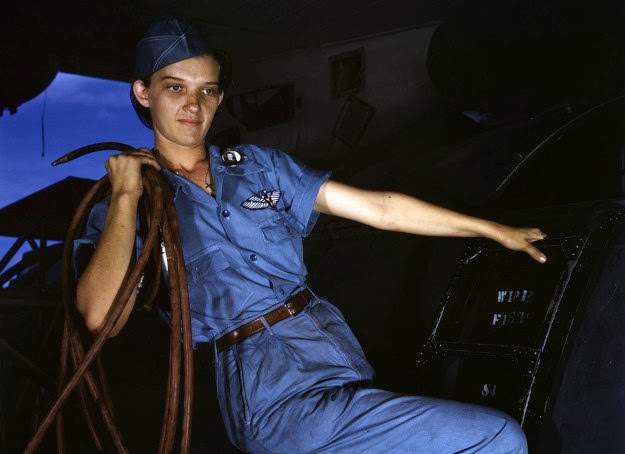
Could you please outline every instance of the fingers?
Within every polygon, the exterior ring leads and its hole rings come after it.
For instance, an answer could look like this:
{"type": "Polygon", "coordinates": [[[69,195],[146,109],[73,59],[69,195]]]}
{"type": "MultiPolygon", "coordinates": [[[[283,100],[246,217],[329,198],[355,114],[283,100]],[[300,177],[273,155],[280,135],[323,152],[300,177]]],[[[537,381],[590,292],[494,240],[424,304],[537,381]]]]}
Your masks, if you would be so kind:
{"type": "Polygon", "coordinates": [[[149,150],[145,149],[138,149],[125,153],[110,156],[106,161],[105,166],[111,182],[112,192],[117,194],[128,193],[134,194],[138,196],[142,195],[142,181],[141,170],[142,166],[147,165],[160,171],[160,166],[157,162],[154,156],[149,150]]]}
{"type": "Polygon", "coordinates": [[[528,245],[525,250],[532,258],[540,263],[544,263],[548,260],[547,259],[546,255],[543,253],[537,248],[528,243],[528,245]]]}
{"type": "Polygon", "coordinates": [[[160,170],[160,166],[152,153],[147,149],[138,149],[131,152],[124,153],[110,156],[106,162],[107,172],[124,171],[138,171],[142,165],[149,165],[153,167],[157,170],[160,170]]]}
{"type": "Polygon", "coordinates": [[[532,243],[546,239],[547,235],[538,228],[527,229],[526,237],[525,241],[527,242],[525,249],[524,247],[525,252],[529,254],[533,259],[541,263],[545,263],[547,259],[546,255],[537,248],[530,243],[532,243]]]}
{"type": "Polygon", "coordinates": [[[532,243],[543,240],[548,236],[538,228],[520,228],[505,226],[501,244],[506,247],[513,250],[525,252],[526,253],[535,260],[540,263],[545,263],[547,259],[546,255],[536,247],[532,243]]]}
{"type": "Polygon", "coordinates": [[[147,148],[138,148],[136,150],[116,156],[124,157],[125,156],[133,158],[138,158],[142,165],[149,165],[153,167],[157,170],[160,170],[160,166],[151,150],[147,148]]]}
{"type": "Polygon", "coordinates": [[[547,238],[547,234],[546,234],[539,229],[537,228],[530,228],[532,229],[528,229],[527,239],[529,242],[533,242],[543,240],[547,238]]]}

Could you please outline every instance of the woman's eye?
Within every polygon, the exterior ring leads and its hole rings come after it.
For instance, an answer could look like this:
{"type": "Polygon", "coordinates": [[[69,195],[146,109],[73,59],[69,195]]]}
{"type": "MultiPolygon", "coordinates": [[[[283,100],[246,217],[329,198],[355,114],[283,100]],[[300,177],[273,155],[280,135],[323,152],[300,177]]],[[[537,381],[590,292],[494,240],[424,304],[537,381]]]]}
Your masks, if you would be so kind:
{"type": "Polygon", "coordinates": [[[181,86],[177,85],[172,85],[168,86],[168,88],[170,91],[177,92],[181,90],[181,86]]]}
{"type": "Polygon", "coordinates": [[[213,97],[214,97],[218,96],[218,92],[217,89],[213,88],[205,88],[204,90],[203,88],[203,93],[208,96],[213,97]]]}

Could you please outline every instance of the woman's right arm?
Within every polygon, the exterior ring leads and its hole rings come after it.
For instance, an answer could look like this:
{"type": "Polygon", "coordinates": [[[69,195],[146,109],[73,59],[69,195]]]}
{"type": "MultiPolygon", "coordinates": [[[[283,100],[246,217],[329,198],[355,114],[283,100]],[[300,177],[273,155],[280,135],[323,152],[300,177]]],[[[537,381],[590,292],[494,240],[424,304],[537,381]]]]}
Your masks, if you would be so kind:
{"type": "MultiPolygon", "coordinates": [[[[96,333],[101,327],[118,291],[122,284],[132,259],[135,243],[138,201],[142,194],[141,165],[151,165],[158,169],[160,168],[153,156],[148,150],[142,149],[131,153],[112,156],[106,161],[106,168],[111,184],[111,199],[102,233],[93,255],[78,282],[76,303],[78,310],[84,318],[87,328],[96,333]]],[[[133,309],[136,294],[133,294],[116,324],[111,332],[111,336],[116,335],[125,324],[133,309]]]]}

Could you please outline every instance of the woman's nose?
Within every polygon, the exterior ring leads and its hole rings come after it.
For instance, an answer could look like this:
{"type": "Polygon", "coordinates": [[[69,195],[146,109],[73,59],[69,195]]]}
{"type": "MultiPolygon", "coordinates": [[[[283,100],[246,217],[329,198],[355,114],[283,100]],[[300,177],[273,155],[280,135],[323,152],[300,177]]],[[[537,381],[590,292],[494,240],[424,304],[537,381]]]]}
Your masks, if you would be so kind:
{"type": "Polygon", "coordinates": [[[185,108],[190,110],[192,111],[196,111],[200,109],[200,105],[199,102],[198,97],[195,93],[191,93],[187,95],[186,99],[185,108]]]}

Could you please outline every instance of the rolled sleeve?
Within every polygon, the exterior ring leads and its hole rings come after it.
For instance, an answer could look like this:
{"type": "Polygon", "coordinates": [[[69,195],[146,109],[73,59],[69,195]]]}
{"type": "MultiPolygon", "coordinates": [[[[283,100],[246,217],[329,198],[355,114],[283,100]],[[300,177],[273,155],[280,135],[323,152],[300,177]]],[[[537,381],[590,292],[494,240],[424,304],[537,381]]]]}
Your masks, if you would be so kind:
{"type": "Polygon", "coordinates": [[[303,236],[307,236],[312,230],[319,216],[313,209],[320,187],[330,178],[331,172],[312,169],[286,153],[276,150],[272,150],[274,168],[279,181],[279,185],[284,194],[290,194],[290,198],[285,203],[288,208],[289,214],[297,220],[301,227],[299,233],[303,236]]]}

